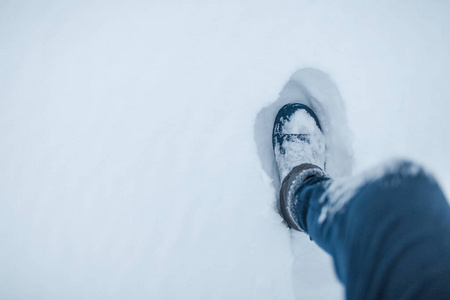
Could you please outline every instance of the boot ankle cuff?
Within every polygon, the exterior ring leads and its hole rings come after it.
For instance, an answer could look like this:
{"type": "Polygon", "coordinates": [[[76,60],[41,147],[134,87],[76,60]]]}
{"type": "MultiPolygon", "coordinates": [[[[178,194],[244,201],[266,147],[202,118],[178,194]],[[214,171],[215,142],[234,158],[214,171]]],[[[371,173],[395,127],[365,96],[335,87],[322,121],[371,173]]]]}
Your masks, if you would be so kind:
{"type": "Polygon", "coordinates": [[[328,175],[319,167],[315,165],[309,164],[303,164],[293,168],[289,174],[285,177],[282,183],[280,190],[280,198],[279,200],[281,213],[284,219],[287,223],[289,227],[296,230],[304,232],[306,231],[306,224],[302,224],[307,220],[299,220],[295,209],[296,205],[294,197],[295,192],[301,187],[306,180],[312,177],[323,177],[328,178],[328,175]]]}

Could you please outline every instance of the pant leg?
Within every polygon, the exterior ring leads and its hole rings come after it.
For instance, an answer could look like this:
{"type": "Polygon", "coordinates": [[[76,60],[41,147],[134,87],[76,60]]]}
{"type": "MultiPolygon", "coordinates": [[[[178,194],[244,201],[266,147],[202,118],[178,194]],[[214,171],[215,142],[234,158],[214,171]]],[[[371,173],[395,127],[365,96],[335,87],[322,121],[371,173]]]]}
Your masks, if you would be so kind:
{"type": "Polygon", "coordinates": [[[376,172],[372,175],[336,182],[323,178],[311,178],[295,193],[296,203],[307,203],[307,210],[304,206],[297,212],[299,218],[306,218],[306,231],[317,244],[332,256],[338,277],[345,286],[347,299],[450,299],[450,210],[449,205],[437,183],[420,168],[410,162],[400,162],[382,172],[376,172]]]}

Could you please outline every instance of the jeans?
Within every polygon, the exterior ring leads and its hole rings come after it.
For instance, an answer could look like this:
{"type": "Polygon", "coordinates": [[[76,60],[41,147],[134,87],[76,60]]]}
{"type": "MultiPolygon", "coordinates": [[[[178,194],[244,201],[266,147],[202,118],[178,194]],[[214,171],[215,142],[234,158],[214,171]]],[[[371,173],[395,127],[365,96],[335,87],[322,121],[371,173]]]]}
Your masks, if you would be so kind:
{"type": "Polygon", "coordinates": [[[317,176],[309,178],[294,193],[294,203],[297,216],[306,226],[306,231],[316,244],[332,256],[338,278],[344,284],[347,299],[450,299],[450,207],[438,184],[418,166],[409,162],[398,162],[388,168],[365,176],[336,181],[323,177],[317,176]]]}

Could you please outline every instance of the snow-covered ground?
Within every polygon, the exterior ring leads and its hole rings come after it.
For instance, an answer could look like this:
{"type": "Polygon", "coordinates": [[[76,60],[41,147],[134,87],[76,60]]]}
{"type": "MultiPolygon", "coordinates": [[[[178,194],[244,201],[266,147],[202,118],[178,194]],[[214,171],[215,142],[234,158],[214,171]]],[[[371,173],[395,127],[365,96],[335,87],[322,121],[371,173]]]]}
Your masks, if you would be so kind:
{"type": "Polygon", "coordinates": [[[450,190],[450,120],[450,3],[443,1],[250,1],[2,1],[0,1],[0,299],[343,299],[343,291],[335,278],[330,259],[304,235],[289,232],[275,210],[275,189],[260,157],[255,128],[258,114],[273,103],[290,76],[298,69],[311,67],[330,75],[346,104],[349,125],[353,133],[354,171],[359,172],[391,157],[408,157],[420,162],[437,175],[448,195],[450,190]]]}

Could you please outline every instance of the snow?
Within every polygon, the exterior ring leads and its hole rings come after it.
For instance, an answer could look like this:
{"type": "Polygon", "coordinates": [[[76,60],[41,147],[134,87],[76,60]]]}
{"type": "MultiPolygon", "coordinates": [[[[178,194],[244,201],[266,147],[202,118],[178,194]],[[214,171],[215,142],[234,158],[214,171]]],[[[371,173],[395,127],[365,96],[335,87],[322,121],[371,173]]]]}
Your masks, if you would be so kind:
{"type": "MultiPolygon", "coordinates": [[[[327,81],[308,76],[302,79],[316,99],[323,93],[343,98],[353,138],[353,170],[358,173],[391,157],[407,157],[427,166],[448,193],[450,186],[449,127],[450,25],[450,4],[437,1],[377,1],[365,2],[258,1],[76,1],[59,2],[45,1],[1,1],[0,11],[0,299],[343,299],[343,290],[335,278],[329,257],[303,234],[288,231],[275,209],[275,190],[269,162],[260,162],[266,152],[261,145],[264,134],[263,118],[271,119],[267,113],[292,74],[309,67],[329,75],[339,91],[320,88],[327,81]]],[[[345,165],[330,165],[338,177],[350,171],[345,165]]],[[[332,153],[351,154],[345,147],[332,153]]]]}

